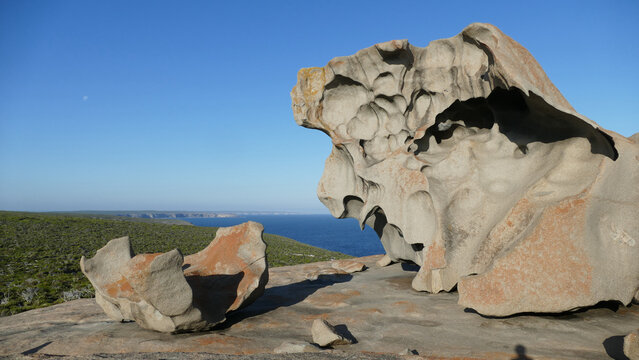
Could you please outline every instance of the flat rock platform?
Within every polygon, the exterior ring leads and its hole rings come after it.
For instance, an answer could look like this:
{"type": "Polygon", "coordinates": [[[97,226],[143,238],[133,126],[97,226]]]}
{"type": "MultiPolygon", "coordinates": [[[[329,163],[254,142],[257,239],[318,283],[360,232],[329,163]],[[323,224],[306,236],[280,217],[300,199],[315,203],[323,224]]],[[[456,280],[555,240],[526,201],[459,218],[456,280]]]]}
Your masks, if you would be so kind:
{"type": "Polygon", "coordinates": [[[315,280],[307,280],[307,275],[319,271],[330,272],[331,262],[325,262],[270,269],[270,280],[264,295],[251,305],[230,315],[225,323],[208,332],[171,335],[142,329],[134,323],[116,323],[107,317],[93,299],[83,299],[0,318],[0,357],[14,358],[27,357],[44,358],[59,357],[137,359],[386,359],[411,358],[444,359],[623,359],[623,336],[639,327],[639,306],[624,307],[611,303],[605,303],[586,310],[552,315],[527,314],[502,318],[487,318],[457,304],[458,293],[427,294],[411,290],[411,281],[417,268],[403,263],[381,268],[374,265],[379,255],[355,259],[368,265],[367,271],[346,275],[321,275],[315,280]],[[323,318],[342,329],[346,328],[356,342],[351,345],[340,345],[332,349],[321,349],[312,345],[311,324],[316,318],[323,318]],[[278,353],[284,351],[301,353],[276,354],[276,348],[278,353]]]}

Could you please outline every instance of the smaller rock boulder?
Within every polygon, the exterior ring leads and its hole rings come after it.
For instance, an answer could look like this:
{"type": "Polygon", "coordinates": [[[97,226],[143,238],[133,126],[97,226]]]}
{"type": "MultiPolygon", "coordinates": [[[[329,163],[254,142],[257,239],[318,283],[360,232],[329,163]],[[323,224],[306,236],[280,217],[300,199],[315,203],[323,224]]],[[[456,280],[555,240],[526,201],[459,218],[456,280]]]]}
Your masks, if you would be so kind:
{"type": "Polygon", "coordinates": [[[354,260],[346,259],[342,260],[336,260],[331,263],[332,268],[345,273],[350,274],[356,272],[360,272],[366,270],[366,264],[354,260]]]}
{"type": "Polygon", "coordinates": [[[385,267],[391,265],[393,262],[391,258],[390,258],[388,254],[386,254],[376,262],[376,265],[379,267],[385,267]]]}
{"type": "Polygon", "coordinates": [[[639,328],[624,337],[624,341],[623,350],[624,354],[631,360],[639,360],[639,328]]]}
{"type": "Polygon", "coordinates": [[[366,266],[364,263],[353,260],[347,259],[341,260],[335,260],[330,263],[331,268],[325,268],[314,271],[306,274],[305,277],[308,280],[313,281],[318,280],[320,276],[325,275],[346,275],[366,270],[366,266]]]}
{"type": "Polygon", "coordinates": [[[337,331],[336,328],[325,320],[321,319],[315,319],[312,325],[312,333],[313,341],[321,347],[327,347],[335,345],[341,345],[352,344],[353,341],[345,334],[337,331]]]}
{"type": "Polygon", "coordinates": [[[95,288],[96,301],[109,317],[117,321],[135,320],[141,327],[162,332],[177,332],[206,330],[225,320],[226,313],[248,305],[263,293],[268,279],[266,256],[266,245],[262,238],[263,226],[253,221],[236,226],[218,229],[216,236],[206,248],[195,254],[184,257],[178,249],[163,253],[134,255],[128,237],[111,240],[90,259],[81,258],[81,269],[95,288]]]}

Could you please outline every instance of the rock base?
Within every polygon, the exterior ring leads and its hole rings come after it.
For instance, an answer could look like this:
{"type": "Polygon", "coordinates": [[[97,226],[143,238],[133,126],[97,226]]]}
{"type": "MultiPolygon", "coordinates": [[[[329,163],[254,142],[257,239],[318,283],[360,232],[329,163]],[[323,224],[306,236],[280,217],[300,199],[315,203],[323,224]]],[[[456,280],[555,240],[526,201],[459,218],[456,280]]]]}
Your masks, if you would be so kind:
{"type": "Polygon", "coordinates": [[[607,304],[584,311],[554,315],[524,315],[505,318],[485,318],[457,304],[458,293],[429,294],[411,290],[411,282],[418,267],[404,264],[395,264],[381,268],[374,266],[380,256],[356,259],[369,267],[366,271],[340,275],[321,275],[316,281],[305,280],[306,274],[331,268],[331,262],[318,263],[269,269],[270,279],[264,294],[251,305],[229,315],[226,321],[209,332],[171,335],[143,329],[134,323],[116,323],[106,316],[94,299],[81,299],[0,319],[0,355],[34,354],[73,355],[109,354],[116,358],[124,353],[148,353],[149,358],[184,358],[183,353],[191,353],[192,358],[199,359],[199,353],[208,353],[206,358],[224,358],[220,354],[261,354],[256,358],[269,358],[282,343],[296,344],[312,342],[311,325],[315,319],[324,319],[334,324],[345,324],[358,341],[350,345],[335,345],[334,350],[323,350],[319,353],[279,354],[280,358],[301,359],[338,358],[337,354],[354,359],[395,359],[407,348],[425,357],[457,357],[477,359],[513,359],[522,354],[534,359],[600,359],[623,352],[623,341],[615,341],[636,330],[639,319],[639,306],[626,307],[607,304]],[[158,352],[172,353],[153,357],[158,352]]]}

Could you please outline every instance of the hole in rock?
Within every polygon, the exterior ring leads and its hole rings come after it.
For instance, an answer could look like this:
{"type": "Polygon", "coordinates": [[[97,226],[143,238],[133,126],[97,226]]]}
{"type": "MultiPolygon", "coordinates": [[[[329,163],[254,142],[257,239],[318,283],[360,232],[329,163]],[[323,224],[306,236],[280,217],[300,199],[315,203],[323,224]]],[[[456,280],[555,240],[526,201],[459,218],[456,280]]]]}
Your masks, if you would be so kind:
{"type": "Polygon", "coordinates": [[[392,97],[387,95],[382,94],[378,94],[375,96],[375,100],[380,99],[384,100],[390,103],[394,103],[395,101],[396,100],[392,97]]]}
{"type": "Polygon", "coordinates": [[[334,79],[329,83],[325,85],[325,90],[336,88],[340,86],[359,86],[364,87],[362,84],[348,77],[341,75],[335,75],[334,79]]]}
{"type": "Polygon", "coordinates": [[[362,199],[356,196],[348,195],[343,198],[343,202],[344,212],[338,217],[341,219],[348,217],[358,218],[364,203],[362,199]]]}
{"type": "Polygon", "coordinates": [[[368,225],[372,227],[380,239],[383,237],[384,227],[388,224],[387,219],[384,212],[380,207],[376,206],[368,215],[365,221],[368,225]]]}
{"type": "MultiPolygon", "coordinates": [[[[402,270],[407,271],[418,272],[420,268],[420,266],[411,261],[404,260],[400,260],[401,262],[401,266],[402,270]]],[[[412,281],[412,277],[410,280],[412,281]]]]}
{"type": "Polygon", "coordinates": [[[525,145],[518,145],[518,150],[521,151],[522,155],[523,153],[524,155],[528,153],[528,147],[525,145]]]}
{"type": "Polygon", "coordinates": [[[424,244],[420,243],[413,243],[415,244],[411,244],[411,247],[414,251],[419,252],[417,251],[422,251],[424,247],[424,244]]]}
{"type": "Polygon", "coordinates": [[[434,137],[437,143],[452,137],[454,131],[459,127],[486,129],[491,129],[496,122],[499,126],[499,130],[511,141],[516,144],[524,155],[529,151],[527,145],[533,142],[552,143],[575,137],[585,138],[589,141],[592,153],[606,156],[613,160],[617,159],[618,153],[614,145],[614,140],[607,134],[574,116],[559,110],[547,103],[539,96],[533,93],[526,95],[517,88],[505,89],[497,88],[486,98],[473,98],[463,101],[458,100],[445,110],[437,115],[435,123],[427,129],[424,136],[414,142],[417,146],[415,154],[428,151],[430,138],[434,137]]]}
{"type": "Polygon", "coordinates": [[[414,61],[414,57],[412,53],[409,49],[399,49],[392,51],[386,51],[379,49],[377,49],[382,58],[384,62],[390,65],[401,65],[405,66],[409,71],[412,66],[414,61]]]}

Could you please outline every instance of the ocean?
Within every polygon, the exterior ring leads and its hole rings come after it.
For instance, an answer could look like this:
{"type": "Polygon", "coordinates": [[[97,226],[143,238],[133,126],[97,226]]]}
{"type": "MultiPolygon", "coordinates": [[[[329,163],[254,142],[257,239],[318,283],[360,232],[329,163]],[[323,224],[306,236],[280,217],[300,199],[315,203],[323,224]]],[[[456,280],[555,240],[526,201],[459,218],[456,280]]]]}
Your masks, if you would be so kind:
{"type": "Polygon", "coordinates": [[[364,231],[360,230],[357,220],[353,219],[336,219],[330,215],[242,215],[237,217],[221,218],[182,218],[196,226],[220,227],[233,226],[250,220],[261,223],[265,228],[264,232],[284,236],[314,246],[354,256],[364,256],[385,253],[380,241],[374,230],[367,226],[364,231]]]}

